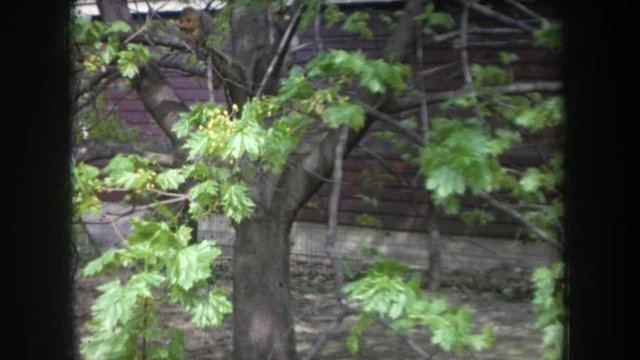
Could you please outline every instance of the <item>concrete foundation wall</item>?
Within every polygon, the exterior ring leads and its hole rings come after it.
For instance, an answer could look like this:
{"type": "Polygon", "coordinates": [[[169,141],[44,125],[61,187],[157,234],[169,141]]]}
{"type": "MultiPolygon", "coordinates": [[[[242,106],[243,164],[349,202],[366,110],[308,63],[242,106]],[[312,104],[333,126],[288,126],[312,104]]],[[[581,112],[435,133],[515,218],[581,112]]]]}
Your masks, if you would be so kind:
{"type": "MultiPolygon", "coordinates": [[[[554,260],[554,253],[549,247],[541,243],[525,242],[514,240],[459,236],[445,236],[442,240],[441,256],[444,271],[463,270],[484,270],[501,266],[529,268],[545,265],[554,260]]],[[[422,233],[344,226],[338,228],[339,248],[342,255],[348,259],[357,260],[363,259],[362,249],[375,248],[380,254],[406,262],[415,268],[426,268],[428,264],[428,234],[422,233]]],[[[293,225],[291,237],[293,258],[316,260],[326,260],[325,237],[326,225],[317,223],[297,222],[293,225]]],[[[213,239],[225,248],[229,255],[235,236],[234,231],[223,216],[214,216],[199,223],[199,239],[213,239]]]]}
{"type": "MultiPolygon", "coordinates": [[[[443,236],[441,251],[443,270],[447,272],[457,270],[484,270],[501,266],[516,267],[526,269],[545,265],[554,260],[555,253],[546,245],[538,242],[526,242],[514,240],[464,236],[443,236]]],[[[405,262],[416,268],[428,268],[428,235],[423,233],[348,226],[340,226],[338,230],[338,246],[343,257],[356,261],[370,259],[362,254],[362,249],[375,248],[379,254],[405,262]]],[[[291,237],[292,245],[291,253],[293,258],[310,261],[328,261],[325,251],[325,239],[326,225],[312,222],[297,222],[293,224],[291,237]]],[[[223,249],[227,255],[231,255],[235,234],[234,230],[223,216],[216,215],[199,222],[198,238],[215,240],[223,249]]],[[[94,240],[102,248],[117,246],[121,243],[120,236],[126,237],[130,228],[128,219],[132,216],[126,216],[112,224],[89,224],[88,228],[94,240]]],[[[119,214],[127,209],[114,203],[103,203],[103,213],[119,214]]],[[[86,220],[97,222],[105,219],[104,215],[84,217],[86,220]]],[[[138,213],[133,216],[142,215],[138,213]]]]}

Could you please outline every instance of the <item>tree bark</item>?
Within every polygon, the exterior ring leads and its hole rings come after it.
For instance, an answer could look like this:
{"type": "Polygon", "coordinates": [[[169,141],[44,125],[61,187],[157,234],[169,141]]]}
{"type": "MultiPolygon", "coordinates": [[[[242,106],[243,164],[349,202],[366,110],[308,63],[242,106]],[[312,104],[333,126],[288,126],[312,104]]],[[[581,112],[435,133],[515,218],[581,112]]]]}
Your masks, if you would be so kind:
{"type": "Polygon", "coordinates": [[[295,336],[290,289],[289,257],[290,251],[289,234],[294,215],[257,209],[253,217],[239,224],[236,228],[236,236],[234,256],[234,278],[233,301],[234,306],[233,317],[233,360],[292,360],[296,358],[295,347],[295,336]]]}

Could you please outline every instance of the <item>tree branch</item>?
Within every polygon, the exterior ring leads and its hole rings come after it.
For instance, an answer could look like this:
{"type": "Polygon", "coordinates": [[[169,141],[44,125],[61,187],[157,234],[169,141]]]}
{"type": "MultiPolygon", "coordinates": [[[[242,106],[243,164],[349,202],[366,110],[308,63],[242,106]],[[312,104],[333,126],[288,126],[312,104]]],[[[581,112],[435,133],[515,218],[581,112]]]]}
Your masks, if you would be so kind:
{"type": "MultiPolygon", "coordinates": [[[[475,27],[468,30],[468,35],[504,35],[521,34],[522,30],[518,29],[508,28],[481,28],[475,27]]],[[[425,42],[425,44],[435,44],[452,40],[458,37],[460,33],[460,30],[455,30],[446,33],[434,35],[425,42]]]]}
{"type": "MultiPolygon", "coordinates": [[[[109,73],[104,80],[99,83],[88,97],[82,102],[76,105],[74,109],[74,115],[76,114],[93,102],[99,95],[103,91],[113,82],[120,76],[119,71],[114,71],[116,72],[109,73]]],[[[88,87],[87,91],[91,89],[88,87]]]]}
{"type": "Polygon", "coordinates": [[[343,169],[342,169],[346,143],[348,139],[349,129],[345,124],[340,128],[340,135],[335,150],[335,154],[332,178],[333,182],[329,199],[328,216],[328,226],[326,236],[325,250],[330,257],[333,270],[336,282],[336,289],[338,300],[343,307],[347,305],[347,301],[346,296],[342,290],[344,283],[344,277],[339,260],[339,252],[336,246],[337,240],[338,210],[340,198],[343,169]]]}
{"type": "Polygon", "coordinates": [[[382,325],[386,328],[392,331],[401,339],[417,354],[423,359],[431,359],[431,355],[430,355],[412,339],[408,335],[392,330],[389,322],[382,319],[378,320],[382,325]]]}
{"type": "Polygon", "coordinates": [[[172,69],[178,70],[190,75],[196,75],[194,76],[204,77],[207,75],[207,71],[201,68],[194,66],[190,66],[178,61],[161,60],[157,62],[158,66],[163,68],[172,69]]]}
{"type": "MultiPolygon", "coordinates": [[[[554,81],[536,81],[538,82],[516,83],[505,85],[491,86],[478,90],[478,95],[481,96],[491,92],[496,92],[507,95],[515,95],[533,92],[557,92],[562,90],[562,83],[554,81]]],[[[414,111],[418,109],[420,105],[418,97],[412,96],[410,97],[395,98],[385,106],[385,110],[389,113],[397,113],[407,111],[414,111]]],[[[467,91],[463,89],[429,93],[426,94],[427,100],[430,104],[436,104],[455,96],[464,95],[467,91]]]]}
{"type": "Polygon", "coordinates": [[[455,61],[455,62],[448,64],[438,66],[424,70],[422,70],[419,74],[419,76],[423,77],[427,77],[432,75],[438,72],[450,69],[451,68],[457,67],[460,63],[459,61],[455,61]]]}
{"type": "Polygon", "coordinates": [[[501,22],[518,28],[527,32],[533,33],[537,30],[535,28],[529,25],[524,22],[514,19],[489,8],[480,4],[476,2],[465,0],[457,0],[458,3],[468,4],[469,8],[487,17],[492,18],[501,22]]]}
{"type": "Polygon", "coordinates": [[[377,119],[382,121],[400,131],[409,137],[415,142],[419,144],[424,144],[424,138],[416,132],[401,125],[397,120],[390,116],[360,101],[355,102],[362,107],[367,113],[367,114],[371,115],[377,119]]]}
{"type": "Polygon", "coordinates": [[[174,168],[178,167],[182,164],[182,160],[172,154],[161,153],[149,151],[137,151],[129,144],[93,144],[89,146],[78,146],[73,149],[73,154],[76,161],[89,162],[102,159],[109,159],[119,154],[127,153],[140,155],[148,159],[156,161],[162,166],[174,168]]]}
{"type": "Polygon", "coordinates": [[[74,99],[77,101],[84,94],[92,90],[96,86],[104,79],[107,78],[114,73],[118,73],[117,69],[113,67],[110,67],[106,70],[98,74],[89,80],[86,86],[80,88],[74,96],[74,99]]]}
{"type": "Polygon", "coordinates": [[[260,84],[255,96],[259,97],[263,95],[267,85],[274,73],[278,71],[281,66],[294,34],[300,22],[305,5],[299,5],[293,15],[289,23],[285,32],[280,40],[277,51],[272,60],[260,84]]]}
{"type": "Polygon", "coordinates": [[[492,196],[486,193],[482,193],[477,195],[484,200],[490,205],[496,209],[508,215],[525,227],[543,241],[549,245],[555,250],[559,252],[563,252],[563,246],[559,241],[551,236],[545,231],[527,220],[520,214],[499,201],[492,196]]]}
{"type": "Polygon", "coordinates": [[[321,35],[320,35],[322,19],[322,15],[321,14],[323,2],[322,0],[317,0],[316,3],[314,23],[314,37],[318,52],[322,52],[325,50],[323,41],[321,35]]]}
{"type": "Polygon", "coordinates": [[[467,44],[467,31],[468,25],[469,5],[470,1],[465,0],[463,6],[463,10],[461,15],[460,26],[459,35],[460,33],[460,62],[462,69],[465,86],[467,90],[471,89],[473,80],[472,77],[469,64],[467,44]]]}
{"type": "Polygon", "coordinates": [[[344,319],[345,318],[350,315],[354,315],[358,313],[355,309],[348,308],[344,308],[338,315],[331,326],[326,330],[322,334],[316,341],[313,346],[309,353],[302,360],[310,360],[314,359],[318,355],[319,355],[324,346],[329,335],[335,332],[341,324],[344,319]]]}
{"type": "Polygon", "coordinates": [[[504,1],[512,6],[522,13],[529,16],[537,21],[541,22],[545,21],[545,19],[524,5],[519,2],[512,0],[504,0],[504,1]]]}
{"type": "MultiPolygon", "coordinates": [[[[289,167],[280,177],[279,190],[284,191],[289,195],[278,199],[280,210],[286,212],[295,212],[323,183],[317,178],[310,175],[308,171],[325,176],[331,173],[335,154],[334,150],[339,138],[339,131],[332,131],[326,137],[324,141],[313,148],[310,153],[296,164],[289,167]]],[[[418,15],[422,9],[422,0],[409,0],[406,4],[401,19],[386,43],[383,53],[388,57],[394,57],[396,61],[405,61],[409,53],[415,45],[415,24],[414,17],[418,15]]],[[[364,126],[360,132],[351,131],[347,143],[345,153],[349,152],[359,141],[375,119],[367,116],[364,126]]],[[[363,92],[359,100],[366,104],[380,103],[380,98],[363,92]]]]}

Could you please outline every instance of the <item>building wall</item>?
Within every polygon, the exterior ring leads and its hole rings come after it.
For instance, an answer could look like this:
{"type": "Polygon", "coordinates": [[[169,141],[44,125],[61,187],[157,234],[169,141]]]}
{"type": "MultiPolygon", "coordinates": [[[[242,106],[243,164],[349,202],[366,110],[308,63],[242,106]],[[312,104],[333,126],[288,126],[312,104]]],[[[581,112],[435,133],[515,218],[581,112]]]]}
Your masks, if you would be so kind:
{"type": "MultiPolygon", "coordinates": [[[[360,146],[350,153],[344,164],[344,175],[343,198],[340,203],[339,223],[349,229],[362,224],[358,219],[364,213],[380,220],[381,227],[375,231],[421,233],[425,231],[428,208],[422,178],[417,175],[418,169],[402,160],[401,155],[408,150],[397,149],[390,143],[379,139],[378,135],[384,131],[395,131],[384,124],[377,122],[363,139],[360,146]],[[379,206],[373,206],[362,201],[361,195],[377,197],[379,206]],[[382,180],[385,186],[380,189],[374,189],[382,180]],[[378,156],[371,156],[372,150],[378,156]]],[[[515,81],[561,80],[560,55],[555,52],[524,41],[511,46],[507,41],[518,37],[513,35],[506,35],[492,40],[490,44],[473,41],[469,44],[470,61],[484,64],[498,63],[500,51],[515,52],[520,59],[512,68],[515,81]]],[[[323,30],[321,35],[326,48],[359,49],[372,57],[380,57],[384,43],[390,32],[388,28],[379,18],[379,14],[390,14],[399,9],[401,4],[391,3],[365,7],[361,4],[345,6],[346,11],[369,9],[373,15],[370,25],[374,33],[372,39],[361,39],[335,28],[323,30]]],[[[522,227],[500,214],[494,214],[497,220],[486,226],[464,224],[455,216],[440,216],[439,227],[444,234],[453,237],[484,237],[490,239],[527,239],[522,227]]],[[[560,131],[546,131],[523,135],[527,143],[514,148],[503,160],[516,170],[539,163],[539,153],[550,154],[560,151],[561,135],[560,131]]],[[[109,95],[112,102],[117,105],[120,117],[127,125],[139,128],[142,135],[162,141],[164,137],[134,93],[113,89],[109,95]]],[[[434,44],[424,39],[424,61],[418,65],[415,55],[409,58],[415,73],[459,60],[459,52],[449,43],[434,44]]],[[[175,71],[166,71],[169,84],[174,86],[179,97],[188,104],[207,100],[207,88],[203,79],[195,80],[186,77],[175,71]]],[[[326,222],[326,211],[330,186],[326,183],[313,198],[297,214],[298,224],[311,224],[326,222]]],[[[433,92],[459,89],[463,83],[459,66],[425,79],[427,92],[433,92]]],[[[300,35],[299,44],[312,43],[295,54],[295,63],[302,65],[315,55],[312,28],[300,35]]],[[[547,1],[535,8],[549,18],[557,17],[556,9],[547,1]]],[[[505,27],[473,14],[470,21],[477,26],[488,27],[505,27]]],[[[468,198],[463,200],[463,210],[485,206],[477,200],[468,198]]],[[[438,106],[429,107],[429,114],[437,114],[438,106]]],[[[216,98],[222,101],[224,94],[218,93],[216,98]]],[[[446,6],[452,6],[447,2],[439,2],[446,6]]],[[[360,231],[374,231],[363,227],[360,231]]]]}

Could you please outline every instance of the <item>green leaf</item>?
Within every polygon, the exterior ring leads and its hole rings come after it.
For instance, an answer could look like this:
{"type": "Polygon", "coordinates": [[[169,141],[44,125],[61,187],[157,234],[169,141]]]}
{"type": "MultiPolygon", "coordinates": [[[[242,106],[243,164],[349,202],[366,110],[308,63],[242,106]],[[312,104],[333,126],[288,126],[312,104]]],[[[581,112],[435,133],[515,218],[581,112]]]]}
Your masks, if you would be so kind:
{"type": "Polygon", "coordinates": [[[560,24],[552,22],[544,21],[541,28],[534,33],[534,35],[537,44],[543,45],[555,50],[561,49],[563,45],[562,40],[562,33],[560,24]]]}
{"type": "Polygon", "coordinates": [[[500,52],[499,54],[501,62],[506,65],[510,65],[520,59],[519,58],[516,53],[500,52]]]}
{"type": "Polygon", "coordinates": [[[229,302],[227,293],[220,289],[216,288],[209,292],[208,296],[204,299],[196,301],[194,304],[187,307],[187,311],[193,316],[193,320],[198,327],[202,328],[210,326],[218,327],[221,325],[224,315],[232,312],[232,304],[229,302]]]}
{"type": "Polygon", "coordinates": [[[93,260],[87,264],[83,271],[83,275],[87,277],[98,275],[103,271],[109,266],[117,265],[118,264],[116,256],[120,251],[117,249],[110,249],[99,257],[93,260]]]}
{"type": "Polygon", "coordinates": [[[538,168],[528,168],[524,175],[519,182],[525,192],[535,192],[541,187],[543,175],[538,168]]]}
{"type": "Polygon", "coordinates": [[[400,318],[400,319],[393,321],[390,325],[391,328],[395,331],[401,332],[402,333],[406,332],[410,330],[415,326],[415,322],[413,320],[406,318],[400,318]]]}
{"type": "Polygon", "coordinates": [[[346,19],[341,29],[346,32],[351,33],[357,34],[365,39],[369,39],[373,37],[373,34],[371,30],[367,25],[367,23],[370,18],[369,13],[365,12],[357,11],[353,11],[346,19]]]}
{"type": "Polygon", "coordinates": [[[137,294],[131,291],[126,287],[121,286],[120,280],[115,280],[96,287],[102,294],[98,297],[92,308],[92,317],[100,324],[100,328],[104,331],[113,331],[116,325],[127,323],[131,316],[136,304],[137,298],[137,294]]]}
{"type": "Polygon", "coordinates": [[[209,148],[210,144],[210,138],[205,131],[199,131],[192,134],[185,143],[184,148],[189,150],[187,160],[195,160],[196,158],[204,156],[209,148]]]}
{"type": "Polygon", "coordinates": [[[184,331],[180,330],[173,330],[170,342],[168,346],[168,360],[180,360],[184,359],[185,337],[184,331]]]}
{"type": "Polygon", "coordinates": [[[504,84],[510,81],[509,73],[505,70],[494,65],[488,65],[484,66],[477,64],[471,64],[471,71],[474,81],[474,85],[477,87],[483,86],[492,85],[504,84]]]}
{"type": "Polygon", "coordinates": [[[428,18],[426,22],[431,27],[438,26],[442,27],[446,29],[450,29],[454,27],[456,23],[453,18],[450,14],[445,13],[433,12],[428,18]]]}
{"type": "Polygon", "coordinates": [[[203,241],[201,242],[184,248],[176,252],[174,259],[168,262],[167,267],[167,272],[170,284],[180,286],[185,290],[189,290],[198,282],[208,279],[211,275],[211,265],[214,259],[218,257],[221,253],[219,249],[215,247],[211,241],[203,241]]]}
{"type": "Polygon", "coordinates": [[[249,217],[251,214],[255,205],[249,196],[248,188],[243,184],[236,184],[224,183],[222,189],[222,196],[221,200],[224,207],[225,215],[237,222],[239,222],[245,218],[249,217]]]}
{"type": "Polygon", "coordinates": [[[103,63],[103,64],[107,65],[108,64],[116,57],[118,44],[107,44],[101,54],[101,59],[103,63]]]}
{"type": "Polygon", "coordinates": [[[361,129],[364,125],[365,116],[364,111],[360,106],[347,103],[343,103],[335,106],[327,107],[322,114],[323,121],[331,128],[337,128],[342,125],[346,125],[355,130],[361,129]]]}
{"type": "Polygon", "coordinates": [[[356,354],[359,350],[359,342],[362,332],[364,328],[372,323],[372,318],[366,314],[361,314],[357,322],[353,326],[351,330],[350,334],[347,340],[347,346],[349,350],[352,355],[356,354]]]}
{"type": "Polygon", "coordinates": [[[367,214],[358,214],[355,218],[356,223],[361,226],[370,227],[375,227],[380,228],[382,227],[382,223],[380,219],[374,216],[367,214]]]}
{"type": "Polygon", "coordinates": [[[181,225],[178,229],[176,233],[176,238],[178,241],[179,246],[182,248],[187,247],[189,242],[191,239],[193,229],[190,227],[185,225],[181,225]]]}
{"type": "Polygon", "coordinates": [[[163,190],[174,190],[178,188],[186,179],[185,175],[183,174],[181,170],[177,169],[170,169],[158,175],[155,180],[156,184],[163,190]]]}
{"type": "Polygon", "coordinates": [[[133,275],[128,282],[126,286],[129,293],[134,294],[139,298],[152,298],[152,288],[157,288],[161,283],[165,281],[165,277],[157,272],[141,272],[133,275]]]}
{"type": "Polygon", "coordinates": [[[463,175],[451,168],[441,167],[430,173],[426,181],[426,185],[427,189],[434,191],[437,197],[441,198],[445,198],[453,194],[463,194],[465,189],[465,181],[463,175]]]}
{"type": "Polygon", "coordinates": [[[109,24],[109,27],[107,28],[105,32],[107,33],[122,32],[131,32],[132,30],[130,26],[130,25],[123,21],[119,20],[109,24]]]}
{"type": "Polygon", "coordinates": [[[398,91],[403,90],[407,88],[406,79],[410,73],[410,68],[406,65],[380,60],[368,60],[361,51],[348,52],[343,50],[331,50],[331,51],[319,54],[306,65],[309,77],[317,77],[321,76],[338,84],[343,84],[348,85],[354,80],[360,80],[360,84],[372,92],[381,93],[385,92],[389,88],[398,91]]]}
{"type": "Polygon", "coordinates": [[[323,15],[324,24],[326,28],[332,28],[336,24],[341,21],[346,17],[345,15],[336,4],[332,3],[327,3],[323,15]]]}
{"type": "Polygon", "coordinates": [[[433,333],[432,339],[432,343],[438,345],[445,351],[449,352],[453,349],[456,342],[456,336],[454,328],[444,327],[442,328],[436,329],[433,333]]]}
{"type": "Polygon", "coordinates": [[[474,210],[464,212],[461,214],[461,218],[464,223],[469,225],[476,224],[485,225],[495,220],[495,218],[492,214],[482,210],[478,209],[472,209],[474,210]]]}
{"type": "Polygon", "coordinates": [[[229,156],[235,159],[241,158],[245,153],[257,156],[260,152],[260,150],[262,143],[262,139],[258,134],[247,131],[242,131],[240,132],[236,132],[231,138],[224,155],[229,156]]]}
{"type": "Polygon", "coordinates": [[[450,29],[455,26],[455,22],[451,15],[447,13],[441,12],[436,12],[433,3],[430,3],[426,5],[421,14],[417,15],[415,19],[422,22],[423,26],[423,32],[428,35],[435,34],[431,27],[442,27],[446,29],[450,29]]]}

